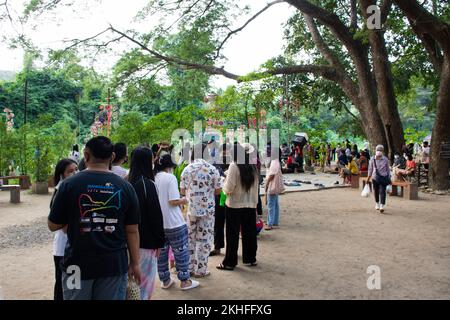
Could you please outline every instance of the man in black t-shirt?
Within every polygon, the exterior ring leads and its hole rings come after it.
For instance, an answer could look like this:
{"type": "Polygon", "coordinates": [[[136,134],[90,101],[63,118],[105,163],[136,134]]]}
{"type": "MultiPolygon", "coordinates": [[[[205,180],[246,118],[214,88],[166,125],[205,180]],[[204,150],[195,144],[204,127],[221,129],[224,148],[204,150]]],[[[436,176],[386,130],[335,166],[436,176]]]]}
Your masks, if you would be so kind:
{"type": "Polygon", "coordinates": [[[113,145],[107,137],[97,137],[90,140],[86,145],[84,153],[87,169],[64,181],[60,186],[55,196],[48,219],[48,226],[51,231],[56,231],[62,229],[67,230],[68,240],[62,265],[63,274],[62,279],[64,300],[122,300],[126,299],[127,273],[134,277],[136,281],[140,283],[139,250],[139,206],[136,194],[133,187],[121,178],[109,171],[110,164],[114,157],[113,145]],[[127,248],[129,252],[130,261],[128,261],[127,248]]]}

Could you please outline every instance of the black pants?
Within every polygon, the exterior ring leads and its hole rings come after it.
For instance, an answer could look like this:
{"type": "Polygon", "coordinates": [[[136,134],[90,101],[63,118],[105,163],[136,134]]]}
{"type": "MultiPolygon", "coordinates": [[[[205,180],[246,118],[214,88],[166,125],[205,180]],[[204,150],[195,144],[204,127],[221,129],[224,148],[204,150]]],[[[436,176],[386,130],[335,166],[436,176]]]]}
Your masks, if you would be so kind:
{"type": "Polygon", "coordinates": [[[374,191],[376,204],[381,202],[382,206],[386,204],[386,185],[382,185],[378,183],[374,180],[372,180],[373,184],[374,191]]]}
{"type": "Polygon", "coordinates": [[[226,250],[225,257],[223,261],[223,266],[234,267],[238,264],[239,233],[241,230],[242,234],[242,256],[244,264],[256,263],[257,242],[256,223],[256,208],[242,208],[238,209],[225,207],[226,223],[226,250]]]}
{"type": "Polygon", "coordinates": [[[62,276],[61,265],[60,264],[63,257],[54,256],[55,274],[54,296],[54,301],[60,301],[64,300],[63,297],[62,280],[62,276]]]}
{"type": "Polygon", "coordinates": [[[225,207],[221,207],[220,204],[220,196],[216,197],[215,210],[215,214],[214,235],[214,242],[215,250],[219,250],[225,247],[224,237],[225,217],[225,207]]]}

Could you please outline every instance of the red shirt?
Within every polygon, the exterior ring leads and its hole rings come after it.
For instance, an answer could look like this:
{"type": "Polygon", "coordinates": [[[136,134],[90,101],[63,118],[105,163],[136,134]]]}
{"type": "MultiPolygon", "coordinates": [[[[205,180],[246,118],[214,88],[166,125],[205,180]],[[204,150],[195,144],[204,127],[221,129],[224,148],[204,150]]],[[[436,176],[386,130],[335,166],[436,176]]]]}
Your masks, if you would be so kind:
{"type": "Polygon", "coordinates": [[[416,168],[416,164],[414,160],[407,160],[406,165],[407,168],[411,168],[415,170],[416,168]]]}

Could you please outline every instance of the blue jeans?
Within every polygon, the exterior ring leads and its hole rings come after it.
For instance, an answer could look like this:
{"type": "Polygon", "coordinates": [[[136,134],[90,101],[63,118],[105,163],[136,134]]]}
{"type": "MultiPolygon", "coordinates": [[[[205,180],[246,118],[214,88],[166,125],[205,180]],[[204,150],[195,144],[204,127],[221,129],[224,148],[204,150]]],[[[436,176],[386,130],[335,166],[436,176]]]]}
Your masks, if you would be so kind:
{"type": "Polygon", "coordinates": [[[101,278],[89,280],[81,280],[80,285],[81,285],[80,289],[69,289],[68,284],[73,282],[72,276],[62,272],[62,283],[64,300],[126,300],[126,292],[128,281],[127,273],[120,276],[101,278]]]}
{"type": "Polygon", "coordinates": [[[267,200],[268,210],[268,226],[271,227],[274,225],[278,225],[279,223],[279,196],[278,194],[276,195],[266,195],[268,196],[267,200]]]}
{"type": "Polygon", "coordinates": [[[189,265],[190,260],[188,240],[188,228],[186,224],[182,226],[174,229],[164,229],[166,240],[164,248],[162,248],[158,261],[158,274],[161,281],[166,282],[170,280],[169,259],[169,247],[171,247],[174,255],[179,281],[185,281],[190,278],[189,265]]]}

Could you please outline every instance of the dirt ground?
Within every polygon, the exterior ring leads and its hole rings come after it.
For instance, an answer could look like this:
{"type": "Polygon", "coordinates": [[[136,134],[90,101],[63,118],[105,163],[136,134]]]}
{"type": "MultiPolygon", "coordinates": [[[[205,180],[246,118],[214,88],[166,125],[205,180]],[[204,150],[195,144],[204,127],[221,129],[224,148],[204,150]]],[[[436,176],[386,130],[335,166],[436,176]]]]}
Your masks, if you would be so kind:
{"type": "MultiPolygon", "coordinates": [[[[259,237],[258,254],[259,265],[252,268],[240,265],[233,272],[216,270],[215,266],[221,262],[222,256],[210,258],[211,277],[201,280],[201,287],[185,293],[174,286],[165,292],[159,288],[158,280],[154,299],[376,299],[450,299],[450,196],[439,196],[420,193],[420,201],[408,201],[398,198],[389,198],[387,212],[382,215],[375,211],[373,199],[361,198],[358,191],[349,189],[334,189],[317,192],[290,193],[281,197],[280,229],[263,231],[259,237]],[[370,265],[379,266],[381,271],[381,290],[368,290],[366,282],[369,276],[366,272],[370,265]]],[[[45,228],[50,196],[33,196],[26,193],[22,194],[23,203],[19,205],[8,204],[8,193],[2,192],[0,196],[0,284],[5,299],[52,299],[54,270],[52,256],[52,236],[45,228]]]]}

